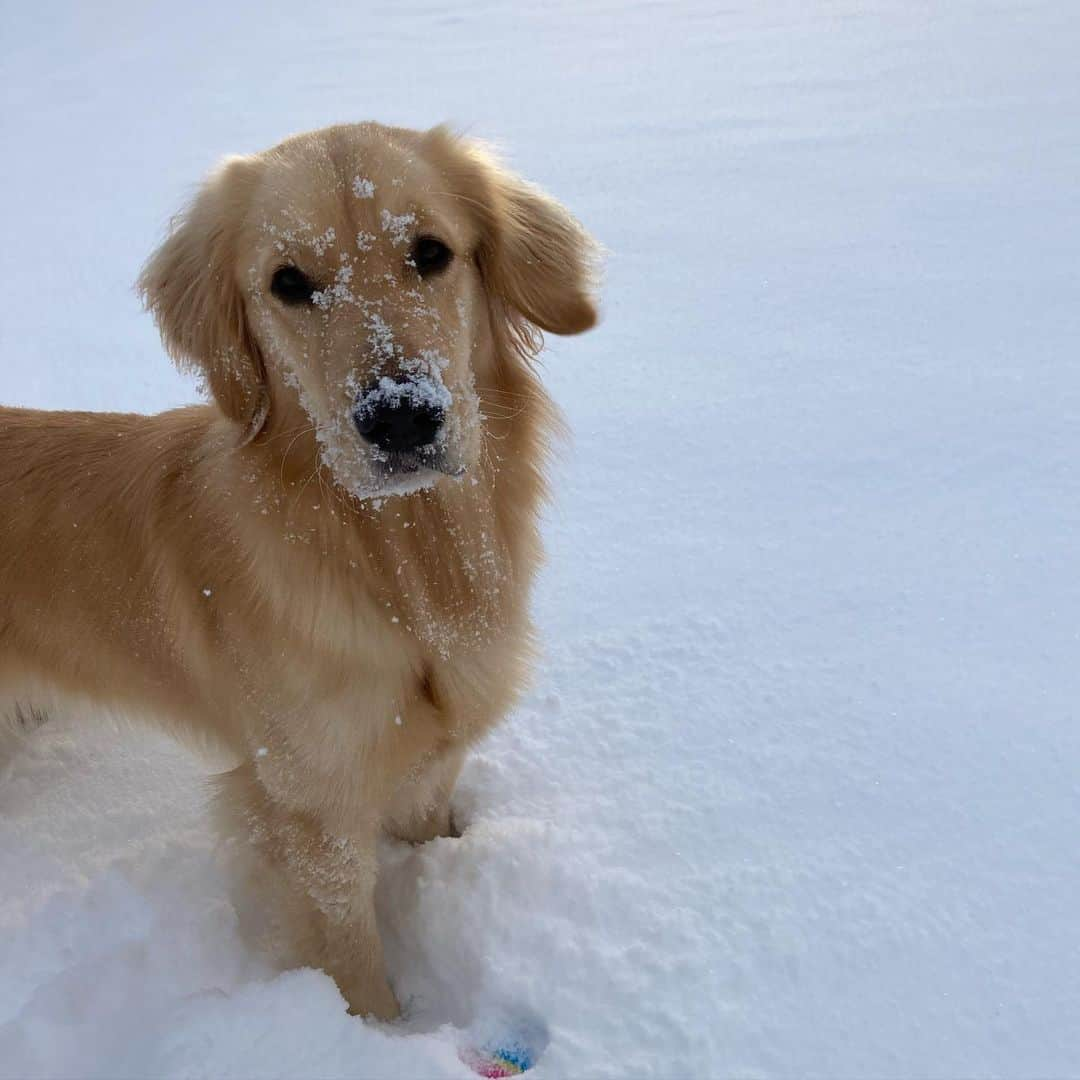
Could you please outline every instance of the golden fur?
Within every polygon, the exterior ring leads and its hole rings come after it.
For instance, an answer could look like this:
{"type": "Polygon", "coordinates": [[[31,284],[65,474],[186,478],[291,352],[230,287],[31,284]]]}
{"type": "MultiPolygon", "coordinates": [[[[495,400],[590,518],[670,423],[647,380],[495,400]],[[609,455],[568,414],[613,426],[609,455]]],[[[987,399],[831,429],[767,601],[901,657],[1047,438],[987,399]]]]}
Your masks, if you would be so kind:
{"type": "Polygon", "coordinates": [[[171,354],[203,376],[214,403],[151,416],[0,409],[0,681],[10,740],[30,718],[72,703],[157,719],[172,732],[225,746],[238,764],[216,781],[215,814],[225,834],[245,841],[263,889],[260,935],[289,962],[322,966],[334,977],[354,1012],[392,1018],[399,1008],[385,976],[374,915],[375,844],[382,831],[415,842],[450,832],[449,798],[467,748],[505,714],[521,688],[530,656],[528,594],[540,555],[537,515],[554,412],[531,366],[540,329],[572,335],[594,324],[590,240],[561,206],[503,169],[482,147],[439,128],[423,133],[363,123],[297,136],[262,154],[229,160],[209,179],[144,269],[139,285],[171,354]],[[374,371],[436,354],[454,402],[449,462],[463,477],[431,474],[422,489],[396,495],[348,423],[349,395],[374,371]],[[269,277],[283,260],[298,264],[322,285],[318,306],[285,307],[269,293],[269,277]],[[408,240],[415,231],[437,232],[456,254],[447,272],[423,282],[407,260],[408,240]]]}

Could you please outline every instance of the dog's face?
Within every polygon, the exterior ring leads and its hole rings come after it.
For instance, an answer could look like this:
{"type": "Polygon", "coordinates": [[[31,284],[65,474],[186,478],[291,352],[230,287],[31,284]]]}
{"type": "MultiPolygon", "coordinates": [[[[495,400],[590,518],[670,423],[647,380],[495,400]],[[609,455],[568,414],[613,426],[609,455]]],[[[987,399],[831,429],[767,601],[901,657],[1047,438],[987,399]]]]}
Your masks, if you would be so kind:
{"type": "Polygon", "coordinates": [[[314,429],[321,461],[343,489],[359,497],[407,491],[468,472],[480,457],[483,421],[475,389],[498,379],[493,320],[522,318],[542,328],[565,334],[587,329],[595,319],[589,280],[590,241],[560,206],[500,168],[486,152],[439,129],[424,134],[370,125],[349,125],[297,137],[259,156],[231,160],[208,183],[173,234],[147,266],[140,283],[171,350],[203,372],[218,403],[253,438],[269,426],[282,435],[314,429]]]}
{"type": "Polygon", "coordinates": [[[483,287],[474,255],[479,238],[476,224],[429,160],[372,132],[286,146],[270,183],[257,188],[238,260],[255,334],[270,373],[292,389],[317,435],[323,459],[342,486],[358,495],[397,490],[430,482],[432,472],[459,475],[475,463],[480,451],[480,421],[474,384],[487,353],[473,348],[485,316],[483,287]]]}

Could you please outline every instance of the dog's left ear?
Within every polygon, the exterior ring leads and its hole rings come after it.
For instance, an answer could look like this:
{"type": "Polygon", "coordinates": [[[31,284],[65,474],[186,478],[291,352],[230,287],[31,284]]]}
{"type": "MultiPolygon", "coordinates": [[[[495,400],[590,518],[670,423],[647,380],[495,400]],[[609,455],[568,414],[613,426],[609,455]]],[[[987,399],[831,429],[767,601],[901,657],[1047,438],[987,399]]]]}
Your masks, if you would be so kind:
{"type": "Polygon", "coordinates": [[[595,294],[598,247],[586,231],[561,204],[533,185],[504,168],[482,143],[457,137],[444,127],[437,127],[425,136],[452,183],[465,194],[482,230],[476,257],[489,288],[511,307],[540,329],[563,335],[576,334],[592,328],[598,319],[595,294]]]}
{"type": "Polygon", "coordinates": [[[241,426],[240,443],[245,444],[257,436],[269,414],[270,396],[262,356],[248,324],[245,298],[237,276],[237,233],[249,203],[259,167],[256,159],[235,158],[227,160],[207,181],[192,203],[174,220],[170,235],[144,266],[137,285],[146,307],[154,315],[167,350],[182,368],[190,368],[203,377],[215,402],[226,416],[241,426]]]}

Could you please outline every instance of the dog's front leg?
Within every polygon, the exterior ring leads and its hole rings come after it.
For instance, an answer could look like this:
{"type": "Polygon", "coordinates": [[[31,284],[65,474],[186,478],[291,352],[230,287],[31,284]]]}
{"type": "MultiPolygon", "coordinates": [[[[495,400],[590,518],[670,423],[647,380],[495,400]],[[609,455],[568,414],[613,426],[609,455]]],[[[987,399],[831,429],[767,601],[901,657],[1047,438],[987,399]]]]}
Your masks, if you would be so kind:
{"type": "MultiPolygon", "coordinates": [[[[376,921],[374,899],[377,870],[373,828],[370,834],[363,837],[323,837],[319,844],[320,852],[309,864],[306,874],[310,894],[325,917],[326,950],[324,968],[335,979],[353,1014],[374,1016],[383,1020],[397,1018],[400,1010],[385,973],[381,940],[376,921]]],[[[311,858],[308,850],[298,852],[300,860],[311,858]]]]}
{"type": "Polygon", "coordinates": [[[291,806],[270,791],[249,763],[219,778],[215,809],[220,824],[227,833],[249,843],[258,862],[256,873],[273,887],[260,889],[258,903],[272,905],[273,910],[256,912],[262,941],[289,963],[320,967],[334,978],[353,1013],[391,1020],[399,1015],[399,1007],[385,975],[381,942],[375,918],[374,895],[377,874],[376,843],[380,822],[373,820],[348,820],[311,808],[291,806]]]}
{"type": "Polygon", "coordinates": [[[455,837],[461,835],[453,819],[450,800],[466,754],[463,748],[455,747],[442,753],[423,771],[403,781],[392,800],[384,826],[390,835],[410,843],[419,844],[441,837],[455,837]]]}

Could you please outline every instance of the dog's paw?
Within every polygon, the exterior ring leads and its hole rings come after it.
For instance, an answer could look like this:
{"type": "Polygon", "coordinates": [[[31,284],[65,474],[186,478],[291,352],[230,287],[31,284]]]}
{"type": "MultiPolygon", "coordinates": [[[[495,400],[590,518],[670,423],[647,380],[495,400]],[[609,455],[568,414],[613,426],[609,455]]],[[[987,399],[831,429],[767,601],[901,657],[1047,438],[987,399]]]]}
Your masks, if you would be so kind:
{"type": "Polygon", "coordinates": [[[348,1011],[350,1015],[387,1022],[399,1019],[401,1015],[401,1008],[388,983],[384,980],[374,984],[370,981],[365,980],[342,984],[339,979],[339,987],[348,1004],[348,1011]]]}

